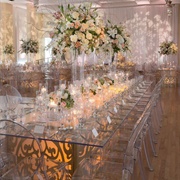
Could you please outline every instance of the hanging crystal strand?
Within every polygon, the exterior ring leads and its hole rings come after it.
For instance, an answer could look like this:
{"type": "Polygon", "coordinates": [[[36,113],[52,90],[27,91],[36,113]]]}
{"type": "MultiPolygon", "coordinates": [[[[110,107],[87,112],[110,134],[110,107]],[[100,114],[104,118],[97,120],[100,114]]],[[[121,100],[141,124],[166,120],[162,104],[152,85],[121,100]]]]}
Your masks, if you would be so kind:
{"type": "Polygon", "coordinates": [[[80,70],[80,81],[83,82],[84,80],[84,63],[85,57],[85,53],[83,50],[81,58],[82,57],[81,59],[80,70]]]}
{"type": "Polygon", "coordinates": [[[72,66],[71,68],[72,70],[71,69],[72,82],[74,83],[77,79],[77,54],[76,50],[72,50],[71,53],[72,62],[72,66]]]}
{"type": "Polygon", "coordinates": [[[114,57],[112,58],[114,58],[113,63],[113,69],[114,73],[116,73],[117,61],[117,53],[114,53],[114,57]]]}
{"type": "Polygon", "coordinates": [[[113,56],[112,49],[110,49],[109,54],[109,61],[108,65],[109,63],[110,73],[112,73],[113,69],[112,70],[113,65],[112,58],[113,58],[112,54],[113,56]]]}
{"type": "MultiPolygon", "coordinates": [[[[93,54],[93,68],[95,68],[96,55],[96,49],[94,49],[93,54]]],[[[95,75],[95,70],[93,70],[93,78],[94,78],[96,74],[95,75]]]]}

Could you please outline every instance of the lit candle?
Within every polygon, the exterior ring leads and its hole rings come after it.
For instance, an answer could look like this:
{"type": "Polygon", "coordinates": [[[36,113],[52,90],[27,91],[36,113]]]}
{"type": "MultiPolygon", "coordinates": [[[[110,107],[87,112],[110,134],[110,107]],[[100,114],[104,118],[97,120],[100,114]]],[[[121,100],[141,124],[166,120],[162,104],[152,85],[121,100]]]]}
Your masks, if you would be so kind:
{"type": "Polygon", "coordinates": [[[54,108],[58,106],[57,105],[54,101],[50,101],[49,106],[50,108],[54,108]]]}
{"type": "Polygon", "coordinates": [[[44,93],[48,90],[44,87],[41,88],[41,93],[44,93]]]}

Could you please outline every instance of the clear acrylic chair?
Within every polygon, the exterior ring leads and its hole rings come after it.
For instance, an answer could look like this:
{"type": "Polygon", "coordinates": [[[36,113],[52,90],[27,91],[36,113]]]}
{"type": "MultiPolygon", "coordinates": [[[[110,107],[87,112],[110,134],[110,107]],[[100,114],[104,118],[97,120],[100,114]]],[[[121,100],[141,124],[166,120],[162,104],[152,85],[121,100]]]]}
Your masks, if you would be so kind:
{"type": "Polygon", "coordinates": [[[1,88],[0,91],[0,111],[2,115],[2,117],[6,117],[7,109],[7,104],[8,104],[5,91],[4,92],[1,88]]]}
{"type": "Polygon", "coordinates": [[[5,180],[57,180],[55,179],[65,180],[69,178],[68,166],[66,163],[50,160],[45,158],[43,152],[40,142],[34,134],[21,124],[18,123],[11,120],[5,119],[1,119],[0,122],[0,179],[5,180]]]}
{"type": "Polygon", "coordinates": [[[41,146],[38,139],[27,129],[23,126],[11,120],[5,119],[1,119],[0,122],[0,143],[1,141],[0,148],[0,173],[1,179],[7,179],[11,180],[16,179],[33,179],[34,175],[38,173],[38,170],[41,165],[42,161],[41,146]]]}
{"type": "Polygon", "coordinates": [[[134,172],[135,165],[136,161],[138,163],[141,175],[141,178],[144,180],[146,179],[146,177],[143,163],[142,162],[142,153],[141,149],[143,144],[142,141],[143,143],[144,138],[142,138],[143,133],[143,129],[146,125],[150,114],[148,112],[147,115],[144,111],[144,114],[139,118],[134,130],[133,133],[132,133],[128,143],[124,158],[123,167],[124,165],[123,173],[127,174],[127,171],[131,173],[131,176],[133,176],[134,172]]]}
{"type": "Polygon", "coordinates": [[[72,180],[121,180],[122,178],[122,164],[108,161],[99,160],[91,158],[84,158],[79,164],[73,175],[72,180]]]}
{"type": "Polygon", "coordinates": [[[2,94],[4,94],[5,95],[7,103],[7,112],[8,110],[7,116],[9,116],[13,119],[14,117],[12,116],[15,116],[15,110],[18,105],[22,102],[22,97],[18,90],[14,87],[8,84],[6,84],[1,88],[2,94]]]}

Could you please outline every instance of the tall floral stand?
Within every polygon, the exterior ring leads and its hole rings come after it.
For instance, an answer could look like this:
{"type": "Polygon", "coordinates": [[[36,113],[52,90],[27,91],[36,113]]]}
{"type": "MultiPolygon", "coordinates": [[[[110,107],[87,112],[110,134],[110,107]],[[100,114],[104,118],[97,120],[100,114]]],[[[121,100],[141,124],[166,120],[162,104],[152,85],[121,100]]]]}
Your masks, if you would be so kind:
{"type": "Polygon", "coordinates": [[[35,64],[35,53],[30,53],[26,54],[27,56],[27,63],[31,63],[35,64]]]}

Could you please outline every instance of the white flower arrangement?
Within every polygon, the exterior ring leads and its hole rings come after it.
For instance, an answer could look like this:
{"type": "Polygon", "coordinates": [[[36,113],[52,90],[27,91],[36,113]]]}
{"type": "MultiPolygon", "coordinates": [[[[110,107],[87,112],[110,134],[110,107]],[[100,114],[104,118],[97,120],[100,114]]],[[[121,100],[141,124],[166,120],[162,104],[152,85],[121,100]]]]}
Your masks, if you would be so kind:
{"type": "Polygon", "coordinates": [[[38,45],[38,41],[30,39],[28,40],[27,41],[22,39],[21,41],[22,41],[20,52],[23,53],[29,54],[30,53],[38,53],[39,48],[38,45]]]}
{"type": "Polygon", "coordinates": [[[53,39],[51,43],[55,55],[59,54],[61,55],[65,53],[66,52],[70,52],[71,49],[76,50],[79,55],[83,52],[87,54],[93,51],[94,51],[94,49],[98,48],[100,43],[102,43],[104,36],[104,28],[103,21],[99,15],[98,14],[96,9],[91,9],[91,4],[86,4],[86,3],[82,5],[80,5],[77,7],[73,5],[68,5],[67,7],[61,6],[59,6],[59,11],[53,14],[56,24],[56,25],[52,34],[51,32],[51,36],[53,39]]]}
{"type": "Polygon", "coordinates": [[[160,45],[160,49],[159,53],[162,55],[166,55],[175,54],[178,52],[178,48],[176,44],[174,42],[170,41],[171,42],[166,41],[164,43],[163,41],[160,45]]]}
{"type": "Polygon", "coordinates": [[[74,99],[73,99],[71,94],[70,94],[69,90],[64,88],[63,90],[62,88],[56,92],[51,92],[49,95],[49,100],[55,102],[55,104],[58,104],[56,105],[61,106],[67,108],[72,108],[74,105],[74,99]]]}
{"type": "Polygon", "coordinates": [[[125,52],[130,51],[130,46],[131,40],[129,35],[126,31],[126,29],[122,24],[116,25],[112,25],[110,21],[108,21],[108,23],[105,28],[105,33],[107,38],[105,44],[104,43],[104,48],[107,52],[108,51],[112,50],[112,54],[120,52],[125,52]]]}
{"type": "Polygon", "coordinates": [[[12,44],[8,44],[10,45],[6,45],[3,50],[3,53],[6,54],[10,55],[14,53],[14,48],[12,44]]]}
{"type": "MultiPolygon", "coordinates": [[[[91,83],[89,90],[93,95],[96,95],[98,90],[101,90],[110,86],[114,85],[114,80],[110,78],[105,76],[106,77],[102,77],[98,79],[95,79],[94,82],[91,83]]],[[[83,94],[83,91],[82,92],[83,94]]]]}

